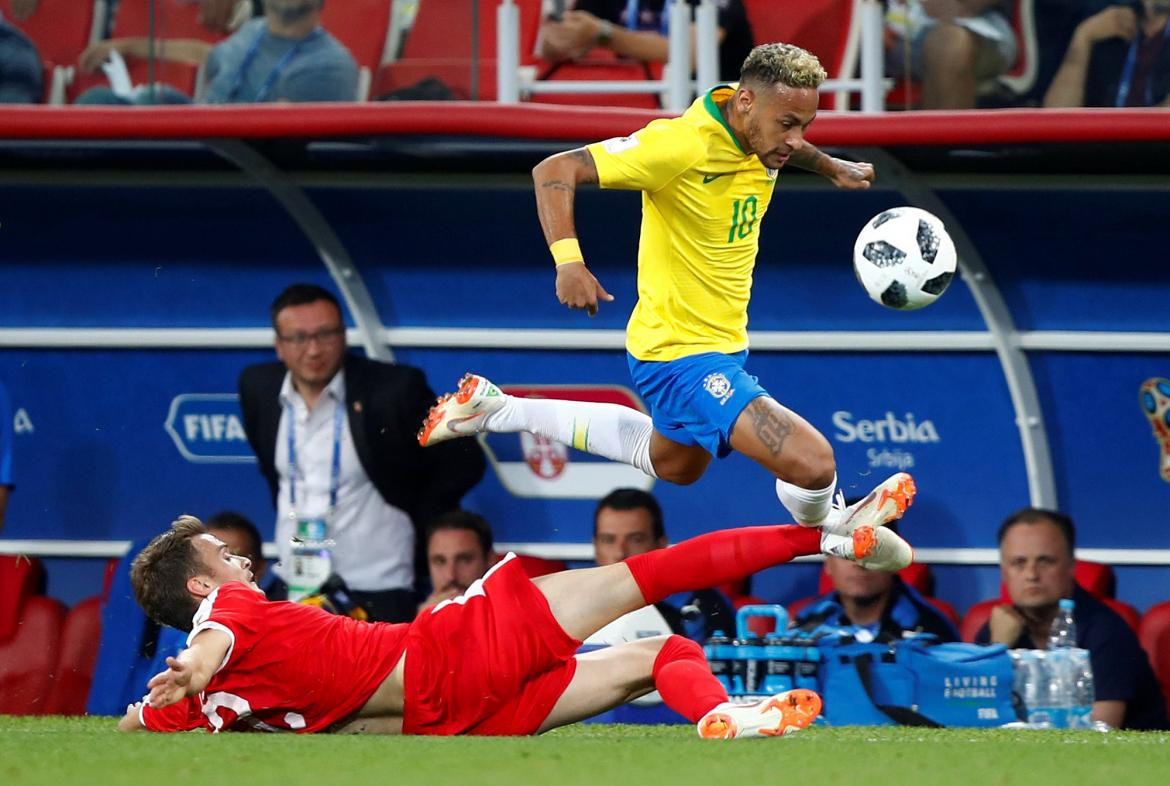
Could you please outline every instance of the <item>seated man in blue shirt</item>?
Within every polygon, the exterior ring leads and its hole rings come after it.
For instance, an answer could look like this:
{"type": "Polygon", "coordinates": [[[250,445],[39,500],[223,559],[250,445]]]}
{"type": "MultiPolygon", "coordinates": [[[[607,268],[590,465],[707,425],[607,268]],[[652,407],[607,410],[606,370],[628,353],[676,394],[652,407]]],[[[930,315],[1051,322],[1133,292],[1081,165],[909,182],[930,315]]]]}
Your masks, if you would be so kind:
{"type": "Polygon", "coordinates": [[[793,623],[794,631],[815,635],[843,630],[866,639],[882,642],[899,640],[909,633],[927,633],[935,635],[940,642],[957,641],[959,637],[954,625],[936,608],[913,588],[908,585],[895,573],[869,570],[843,559],[826,555],[825,569],[833,584],[834,590],[816,599],[799,613],[793,623]]]}
{"type": "Polygon", "coordinates": [[[976,643],[1002,643],[1013,648],[1045,649],[1050,628],[1061,598],[1073,598],[1078,647],[1089,650],[1096,694],[1091,718],[1117,728],[1138,729],[1167,729],[1165,702],[1148,660],[1131,628],[1119,615],[1074,582],[1075,529],[1070,517],[1054,511],[1026,507],[1007,518],[998,532],[1002,578],[1012,602],[994,607],[988,622],[976,635],[976,643]]]}
{"type": "MultiPolygon", "coordinates": [[[[193,39],[163,39],[156,42],[156,56],[168,60],[206,66],[206,103],[229,103],[351,101],[357,98],[358,68],[355,59],[341,43],[321,27],[321,15],[325,0],[266,0],[264,17],[250,20],[227,39],[216,45],[193,39]]],[[[106,87],[92,88],[77,99],[78,104],[189,103],[191,98],[163,84],[157,91],[137,90],[133,98],[117,95],[106,87]]],[[[150,46],[147,38],[125,38],[102,41],[89,47],[79,58],[82,71],[97,71],[113,49],[125,56],[149,58],[150,46]]]]}

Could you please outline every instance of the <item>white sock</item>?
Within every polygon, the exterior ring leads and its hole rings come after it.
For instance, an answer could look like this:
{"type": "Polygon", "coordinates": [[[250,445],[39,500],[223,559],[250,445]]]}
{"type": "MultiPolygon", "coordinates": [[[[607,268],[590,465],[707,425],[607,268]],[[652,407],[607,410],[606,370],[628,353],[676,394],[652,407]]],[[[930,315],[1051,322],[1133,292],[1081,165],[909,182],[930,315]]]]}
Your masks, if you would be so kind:
{"type": "Polygon", "coordinates": [[[822,523],[830,513],[832,497],[838,480],[835,474],[832,483],[823,489],[811,490],[800,487],[779,479],[776,482],[776,493],[780,502],[792,515],[797,523],[807,526],[816,526],[822,523]]]}
{"type": "Polygon", "coordinates": [[[527,398],[508,396],[505,405],[485,418],[483,425],[486,430],[499,433],[528,431],[587,452],[634,466],[653,477],[657,477],[650,459],[650,444],[653,427],[651,417],[641,412],[618,404],[527,398]]]}

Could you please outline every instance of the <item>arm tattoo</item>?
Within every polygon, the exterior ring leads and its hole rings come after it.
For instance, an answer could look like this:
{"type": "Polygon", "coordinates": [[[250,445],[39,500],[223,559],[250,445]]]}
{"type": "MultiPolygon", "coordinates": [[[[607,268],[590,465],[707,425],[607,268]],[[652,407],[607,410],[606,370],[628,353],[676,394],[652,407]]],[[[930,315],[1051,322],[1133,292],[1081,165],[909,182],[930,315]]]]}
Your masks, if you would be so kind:
{"type": "Polygon", "coordinates": [[[573,185],[561,180],[548,180],[541,183],[541,188],[552,188],[570,193],[574,193],[575,189],[573,185]]]}
{"type": "Polygon", "coordinates": [[[825,171],[830,157],[811,144],[806,143],[803,147],[796,151],[792,158],[792,163],[801,168],[814,173],[825,175],[825,171]]]}
{"type": "Polygon", "coordinates": [[[794,425],[790,416],[784,410],[771,408],[763,397],[754,399],[749,405],[748,409],[756,435],[773,456],[779,455],[782,451],[786,440],[794,432],[794,425]]]}
{"type": "Polygon", "coordinates": [[[585,169],[579,182],[583,183],[592,184],[598,183],[598,176],[592,156],[585,148],[579,148],[569,151],[568,155],[578,160],[585,169]]]}

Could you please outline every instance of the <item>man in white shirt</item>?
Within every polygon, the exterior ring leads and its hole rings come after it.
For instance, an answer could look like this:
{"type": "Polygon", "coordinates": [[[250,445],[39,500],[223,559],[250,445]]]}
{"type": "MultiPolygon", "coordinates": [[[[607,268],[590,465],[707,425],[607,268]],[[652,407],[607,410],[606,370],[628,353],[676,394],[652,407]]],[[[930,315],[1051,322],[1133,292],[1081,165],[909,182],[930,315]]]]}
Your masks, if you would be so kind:
{"type": "Polygon", "coordinates": [[[245,429],[272,492],[277,514],[275,538],[281,556],[274,572],[290,584],[293,538],[308,539],[323,533],[331,551],[332,568],[345,582],[354,601],[367,610],[372,620],[402,622],[412,620],[418,603],[415,588],[416,544],[432,517],[458,507],[461,497],[482,478],[486,464],[480,447],[471,439],[452,443],[458,448],[435,454],[421,449],[414,434],[435,397],[421,370],[409,366],[381,363],[346,353],[345,328],[339,302],[329,291],[315,285],[295,283],[279,295],[271,306],[276,351],[281,362],[250,366],[241,374],[239,386],[245,429]]]}

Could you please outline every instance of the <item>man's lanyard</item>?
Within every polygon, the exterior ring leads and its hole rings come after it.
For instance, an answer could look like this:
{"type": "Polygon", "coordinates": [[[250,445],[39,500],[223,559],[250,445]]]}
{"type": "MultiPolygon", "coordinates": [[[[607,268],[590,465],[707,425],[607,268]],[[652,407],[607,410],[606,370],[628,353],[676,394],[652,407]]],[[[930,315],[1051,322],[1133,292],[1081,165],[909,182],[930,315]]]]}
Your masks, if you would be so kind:
{"type": "MultiPolygon", "coordinates": [[[[1127,106],[1130,91],[1135,73],[1141,43],[1146,39],[1140,31],[1131,44],[1118,88],[1115,106],[1121,108],[1127,106]]],[[[1156,63],[1152,63],[1146,78],[1144,102],[1143,106],[1153,106],[1153,100],[1152,92],[1156,63]]],[[[1163,29],[1161,47],[1165,48],[1170,40],[1170,20],[1168,20],[1163,29]]],[[[1162,56],[1160,51],[1158,57],[1162,56]]]]}
{"type": "MultiPolygon", "coordinates": [[[[640,0],[627,0],[626,5],[626,27],[631,30],[639,30],[640,0]]],[[[672,0],[664,0],[663,8],[660,14],[660,31],[662,35],[667,36],[669,28],[669,5],[672,0]]]]}
{"type": "MultiPolygon", "coordinates": [[[[335,401],[334,424],[331,476],[329,494],[330,499],[328,513],[330,514],[336,509],[339,490],[341,441],[343,421],[345,414],[345,402],[335,401]]],[[[291,517],[295,518],[297,465],[296,450],[296,422],[293,405],[289,402],[286,406],[288,433],[289,491],[291,517]]]]}
{"type": "MultiPolygon", "coordinates": [[[[323,28],[319,27],[295,43],[280,59],[266,78],[253,100],[258,103],[265,100],[283,71],[288,65],[299,53],[305,44],[319,37],[324,33],[323,28]]],[[[234,101],[238,96],[242,88],[245,77],[257,55],[261,44],[269,34],[265,28],[254,41],[245,56],[241,64],[232,87],[227,96],[229,102],[234,101]]]]}

